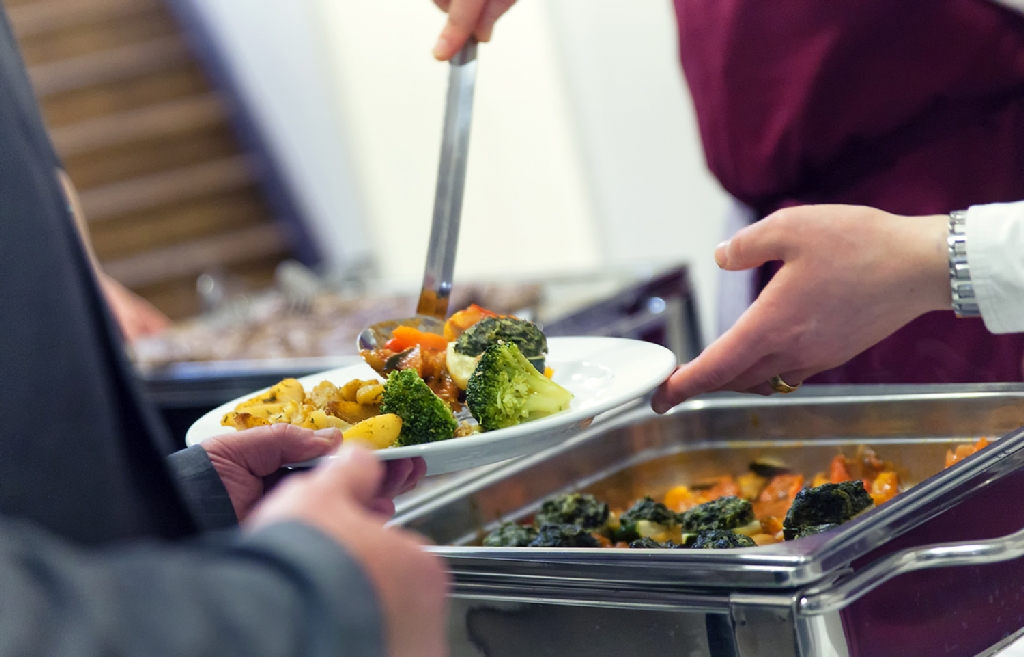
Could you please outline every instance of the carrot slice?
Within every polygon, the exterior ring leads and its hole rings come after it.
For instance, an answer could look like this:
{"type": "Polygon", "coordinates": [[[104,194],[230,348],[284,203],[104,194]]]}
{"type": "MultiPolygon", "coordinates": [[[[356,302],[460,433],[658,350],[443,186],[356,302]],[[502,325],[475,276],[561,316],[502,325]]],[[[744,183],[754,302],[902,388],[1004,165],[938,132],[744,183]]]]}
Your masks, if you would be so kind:
{"type": "Polygon", "coordinates": [[[385,344],[385,348],[395,352],[401,352],[418,345],[424,350],[445,351],[448,345],[448,340],[443,336],[431,333],[427,333],[408,326],[400,326],[393,331],[391,339],[385,344]]]}
{"type": "Polygon", "coordinates": [[[455,313],[445,322],[444,333],[447,341],[455,341],[461,334],[484,318],[490,316],[494,317],[498,315],[475,304],[472,304],[464,310],[455,313]]]}

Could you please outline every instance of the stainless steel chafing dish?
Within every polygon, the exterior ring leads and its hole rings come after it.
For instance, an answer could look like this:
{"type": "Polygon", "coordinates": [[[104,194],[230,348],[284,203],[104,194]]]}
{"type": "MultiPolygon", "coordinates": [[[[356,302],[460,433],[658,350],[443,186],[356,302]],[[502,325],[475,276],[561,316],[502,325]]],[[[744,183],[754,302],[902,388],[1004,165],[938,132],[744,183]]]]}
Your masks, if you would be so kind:
{"type": "Polygon", "coordinates": [[[1024,518],[1024,414],[1024,388],[1007,386],[811,388],[788,398],[725,397],[688,402],[662,418],[641,407],[599,419],[589,431],[548,452],[452,480],[423,499],[406,502],[395,522],[424,533],[437,543],[436,552],[446,558],[454,579],[450,625],[452,652],[455,657],[680,655],[709,657],[947,655],[991,654],[1024,629],[1024,518]],[[557,549],[484,549],[473,544],[500,520],[528,517],[547,496],[574,488],[596,493],[615,504],[626,504],[642,492],[662,493],[670,485],[743,470],[753,456],[775,455],[808,474],[821,469],[840,448],[850,450],[864,443],[903,467],[905,480],[918,483],[907,492],[829,533],[779,545],[730,551],[557,549]],[[989,448],[947,470],[942,469],[947,448],[981,436],[1004,436],[989,448]]]}

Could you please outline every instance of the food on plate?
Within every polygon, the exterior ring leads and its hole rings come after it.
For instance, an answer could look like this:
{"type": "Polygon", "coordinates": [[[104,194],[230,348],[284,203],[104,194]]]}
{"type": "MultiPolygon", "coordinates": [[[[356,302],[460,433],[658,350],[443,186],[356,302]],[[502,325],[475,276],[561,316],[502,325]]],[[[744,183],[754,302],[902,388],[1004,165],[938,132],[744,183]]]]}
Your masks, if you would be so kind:
{"type": "Polygon", "coordinates": [[[306,394],[300,382],[294,379],[286,379],[263,393],[243,402],[222,418],[221,424],[241,430],[266,424],[287,423],[311,429],[335,428],[342,429],[344,440],[359,442],[374,450],[409,444],[418,444],[454,437],[458,424],[447,404],[440,400],[412,370],[394,373],[384,384],[377,380],[353,380],[339,387],[328,381],[321,382],[306,394]]]}
{"type": "Polygon", "coordinates": [[[453,438],[459,425],[448,404],[434,393],[413,368],[390,373],[385,386],[381,406],[381,412],[394,414],[401,418],[402,425],[396,446],[419,445],[453,438]]]}
{"type": "Polygon", "coordinates": [[[456,341],[462,333],[486,317],[495,317],[499,315],[476,304],[472,304],[465,308],[455,313],[447,320],[444,326],[444,337],[450,342],[456,341]]]}
{"type": "Polygon", "coordinates": [[[372,417],[358,423],[343,433],[344,441],[358,442],[370,449],[384,449],[393,446],[399,438],[403,428],[403,419],[395,414],[387,413],[372,417]]]}
{"type": "Polygon", "coordinates": [[[469,380],[466,392],[466,402],[469,409],[484,431],[506,428],[554,414],[569,408],[573,395],[569,391],[543,375],[525,357],[516,344],[509,342],[497,342],[486,349],[469,380]]]}
{"type": "Polygon", "coordinates": [[[379,402],[374,403],[375,397],[367,392],[381,386],[379,381],[354,381],[340,389],[327,381],[312,389],[307,396],[299,382],[294,379],[286,379],[265,392],[243,402],[224,415],[219,424],[240,430],[267,425],[286,423],[307,429],[338,429],[345,431],[353,425],[373,417],[380,412],[379,402]],[[360,390],[365,403],[358,402],[360,390]]]}
{"type": "Polygon", "coordinates": [[[361,353],[367,363],[387,380],[353,380],[339,387],[325,380],[307,393],[299,381],[289,378],[244,402],[223,417],[221,424],[240,430],[268,424],[287,423],[314,429],[339,428],[347,439],[359,441],[375,449],[425,444],[513,426],[568,409],[574,395],[544,374],[548,340],[534,323],[509,316],[499,316],[476,305],[454,314],[444,329],[453,339],[405,326],[397,327],[383,348],[361,353]],[[462,412],[464,403],[469,405],[469,415],[455,415],[462,412]]]}
{"type": "Polygon", "coordinates": [[[546,366],[547,338],[535,323],[512,316],[499,315],[475,305],[455,313],[446,323],[443,336],[423,332],[411,327],[400,327],[394,330],[392,337],[381,349],[362,351],[365,361],[382,376],[388,376],[397,371],[414,370],[430,389],[457,414],[467,405],[476,425],[462,424],[455,435],[470,434],[472,425],[485,432],[509,427],[567,410],[573,397],[569,391],[551,380],[551,372],[546,366]]]}
{"type": "MultiPolygon", "coordinates": [[[[738,476],[726,475],[699,482],[671,487],[660,501],[647,494],[624,510],[613,509],[592,494],[581,493],[561,494],[545,500],[529,524],[505,522],[482,541],[485,547],[610,547],[640,549],[729,549],[769,545],[824,533],[895,497],[904,488],[895,465],[880,458],[870,447],[860,446],[852,458],[839,453],[829,464],[828,470],[817,473],[808,481],[781,462],[759,459],[750,465],[750,472],[738,476]]],[[[973,445],[965,445],[950,451],[947,462],[959,453],[961,459],[989,445],[984,437],[973,445]]]]}
{"type": "Polygon", "coordinates": [[[526,358],[540,373],[544,373],[547,353],[547,339],[539,327],[532,322],[512,317],[501,317],[487,316],[463,332],[455,342],[454,351],[458,355],[478,358],[491,346],[499,342],[514,343],[526,358]]]}

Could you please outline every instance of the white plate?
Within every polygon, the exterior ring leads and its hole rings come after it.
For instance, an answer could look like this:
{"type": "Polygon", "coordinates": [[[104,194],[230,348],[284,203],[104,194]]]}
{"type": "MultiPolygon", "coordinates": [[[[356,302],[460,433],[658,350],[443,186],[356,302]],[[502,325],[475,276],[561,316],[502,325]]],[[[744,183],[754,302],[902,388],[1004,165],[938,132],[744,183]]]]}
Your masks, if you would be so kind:
{"type": "MultiPolygon", "coordinates": [[[[549,339],[548,366],[554,369],[553,379],[575,395],[569,409],[557,414],[510,428],[428,444],[379,450],[374,453],[383,461],[420,456],[426,460],[428,474],[439,474],[471,468],[536,452],[563,440],[588,426],[595,416],[641,397],[652,391],[671,374],[676,364],[675,354],[663,347],[652,343],[615,338],[580,337],[549,339]]],[[[257,391],[211,410],[191,426],[186,436],[186,443],[191,446],[213,436],[232,433],[233,429],[220,425],[221,418],[243,401],[263,392],[257,391]]],[[[325,379],[339,386],[353,379],[380,379],[379,375],[364,363],[328,371],[299,379],[307,391],[325,379]]]]}

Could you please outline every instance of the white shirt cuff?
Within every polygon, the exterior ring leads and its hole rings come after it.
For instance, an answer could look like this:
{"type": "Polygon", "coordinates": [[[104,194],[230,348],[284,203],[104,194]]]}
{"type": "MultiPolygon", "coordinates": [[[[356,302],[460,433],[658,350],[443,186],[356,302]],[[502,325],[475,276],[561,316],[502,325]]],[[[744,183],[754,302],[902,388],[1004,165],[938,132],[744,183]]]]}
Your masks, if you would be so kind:
{"type": "Polygon", "coordinates": [[[968,261],[973,285],[982,317],[988,330],[995,334],[1018,332],[1024,332],[1024,202],[975,206],[968,210],[965,228],[968,261]]]}

